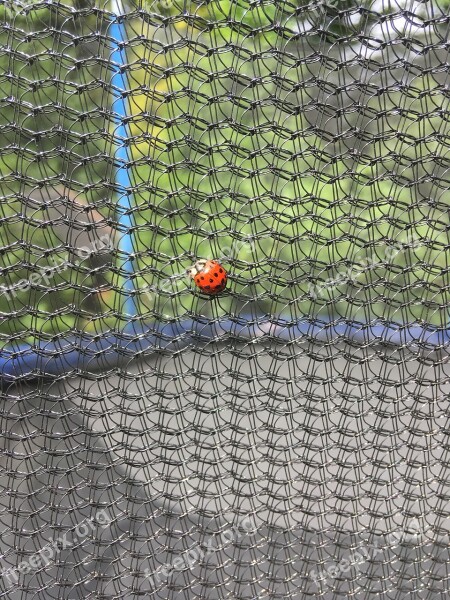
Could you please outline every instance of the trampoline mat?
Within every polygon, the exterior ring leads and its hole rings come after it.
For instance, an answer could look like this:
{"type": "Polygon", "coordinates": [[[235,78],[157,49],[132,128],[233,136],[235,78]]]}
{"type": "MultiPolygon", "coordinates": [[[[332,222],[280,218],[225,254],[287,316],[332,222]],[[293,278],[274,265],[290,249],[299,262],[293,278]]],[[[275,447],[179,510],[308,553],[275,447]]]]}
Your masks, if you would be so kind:
{"type": "Polygon", "coordinates": [[[156,354],[117,373],[68,379],[36,388],[11,388],[3,403],[4,452],[2,462],[2,534],[3,573],[18,560],[27,561],[53,539],[65,536],[67,547],[54,552],[51,562],[28,574],[3,574],[2,583],[10,598],[306,598],[319,595],[323,598],[436,598],[447,593],[448,521],[446,435],[450,368],[445,357],[419,356],[396,350],[324,345],[234,343],[206,344],[200,348],[156,354]],[[90,522],[89,533],[78,525],[90,522]]]}

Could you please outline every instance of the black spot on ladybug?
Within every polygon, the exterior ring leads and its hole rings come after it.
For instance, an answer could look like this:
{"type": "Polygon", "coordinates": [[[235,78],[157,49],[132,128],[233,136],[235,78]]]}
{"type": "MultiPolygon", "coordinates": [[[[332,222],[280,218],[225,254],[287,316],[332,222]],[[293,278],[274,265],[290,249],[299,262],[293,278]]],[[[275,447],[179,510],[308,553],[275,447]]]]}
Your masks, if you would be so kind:
{"type": "Polygon", "coordinates": [[[218,273],[214,273],[214,277],[218,278],[216,277],[218,277],[218,273]]]}
{"type": "Polygon", "coordinates": [[[221,267],[219,270],[220,273],[223,273],[223,269],[221,267]]]}
{"type": "Polygon", "coordinates": [[[202,279],[200,280],[204,280],[204,276],[199,277],[202,279]]]}
{"type": "Polygon", "coordinates": [[[213,281],[214,281],[211,277],[209,281],[211,282],[209,283],[213,283],[213,281]]]}
{"type": "Polygon", "coordinates": [[[211,286],[208,285],[204,286],[204,289],[210,289],[210,287],[211,286]]]}

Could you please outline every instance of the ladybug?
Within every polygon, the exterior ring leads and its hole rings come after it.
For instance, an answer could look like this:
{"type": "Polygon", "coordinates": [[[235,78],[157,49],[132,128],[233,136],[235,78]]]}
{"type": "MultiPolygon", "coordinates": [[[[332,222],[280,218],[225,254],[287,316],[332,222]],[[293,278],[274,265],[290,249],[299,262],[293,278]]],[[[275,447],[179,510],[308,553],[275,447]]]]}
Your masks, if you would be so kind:
{"type": "Polygon", "coordinates": [[[187,274],[192,278],[199,289],[207,294],[212,295],[218,294],[225,289],[227,282],[227,274],[225,270],[217,261],[201,259],[196,262],[192,267],[187,270],[187,274]]]}

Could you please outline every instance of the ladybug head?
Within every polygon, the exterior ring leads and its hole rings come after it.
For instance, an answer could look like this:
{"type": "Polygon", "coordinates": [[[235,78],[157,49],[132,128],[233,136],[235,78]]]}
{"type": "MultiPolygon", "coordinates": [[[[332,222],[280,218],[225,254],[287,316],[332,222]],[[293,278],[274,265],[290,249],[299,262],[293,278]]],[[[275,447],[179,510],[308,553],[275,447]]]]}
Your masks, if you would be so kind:
{"type": "Polygon", "coordinates": [[[201,259],[197,261],[191,267],[186,270],[186,274],[193,278],[205,269],[206,265],[208,261],[204,259],[201,259]]]}

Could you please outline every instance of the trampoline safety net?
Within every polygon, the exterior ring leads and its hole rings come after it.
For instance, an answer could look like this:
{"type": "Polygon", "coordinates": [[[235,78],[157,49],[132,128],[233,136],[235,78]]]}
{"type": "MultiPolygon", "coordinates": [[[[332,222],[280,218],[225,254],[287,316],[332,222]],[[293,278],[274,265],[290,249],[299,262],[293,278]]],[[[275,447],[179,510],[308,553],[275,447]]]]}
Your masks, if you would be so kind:
{"type": "MultiPolygon", "coordinates": [[[[216,0],[194,1],[0,0],[0,380],[1,384],[0,597],[13,600],[164,599],[444,599],[449,595],[449,406],[450,380],[449,213],[450,159],[449,0],[216,0]],[[227,288],[217,293],[199,287],[185,271],[201,259],[215,261],[228,275],[227,288]]],[[[215,276],[207,263],[198,278],[215,276]]]]}

